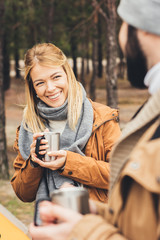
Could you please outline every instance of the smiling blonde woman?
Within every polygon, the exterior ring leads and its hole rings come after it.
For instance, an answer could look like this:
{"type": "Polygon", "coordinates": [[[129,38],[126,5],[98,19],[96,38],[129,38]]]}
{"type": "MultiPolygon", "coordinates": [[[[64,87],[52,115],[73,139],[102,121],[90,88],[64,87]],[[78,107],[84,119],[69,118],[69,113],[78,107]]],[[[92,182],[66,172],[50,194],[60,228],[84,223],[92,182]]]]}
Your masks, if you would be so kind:
{"type": "MultiPolygon", "coordinates": [[[[50,43],[43,43],[35,46],[27,51],[25,57],[25,80],[26,98],[27,100],[21,125],[17,130],[17,136],[14,146],[18,154],[14,162],[15,173],[11,180],[13,188],[19,198],[23,201],[31,201],[47,196],[56,189],[60,187],[66,182],[76,186],[82,185],[88,189],[91,198],[103,202],[107,202],[108,198],[109,178],[109,173],[110,169],[109,162],[109,154],[115,142],[120,135],[120,130],[118,122],[118,110],[109,107],[92,101],[87,98],[85,90],[81,84],[77,81],[64,53],[54,45],[50,43]],[[41,161],[37,156],[35,152],[36,141],[38,137],[43,135],[47,128],[51,131],[56,132],[60,132],[60,151],[50,152],[50,156],[55,156],[56,160],[49,162],[41,161]],[[47,180],[47,185],[43,183],[47,180]]],[[[41,140],[42,145],[39,154],[45,154],[48,147],[46,140],[41,140]]]]}

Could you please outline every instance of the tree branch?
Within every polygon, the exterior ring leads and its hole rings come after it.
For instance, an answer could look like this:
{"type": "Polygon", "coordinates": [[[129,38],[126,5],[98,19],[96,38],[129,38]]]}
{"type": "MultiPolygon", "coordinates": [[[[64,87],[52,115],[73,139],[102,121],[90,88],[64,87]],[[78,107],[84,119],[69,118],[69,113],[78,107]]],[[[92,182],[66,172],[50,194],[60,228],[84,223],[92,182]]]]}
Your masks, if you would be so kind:
{"type": "Polygon", "coordinates": [[[101,6],[104,1],[105,3],[105,0],[103,0],[99,3],[98,4],[97,0],[92,0],[92,5],[95,9],[94,13],[96,11],[100,13],[104,18],[106,21],[107,23],[108,19],[107,14],[106,14],[100,6],[101,6]]]}
{"type": "Polygon", "coordinates": [[[91,15],[86,19],[83,21],[82,21],[74,27],[70,33],[71,34],[76,30],[82,26],[83,25],[90,21],[94,16],[96,12],[98,12],[104,17],[107,22],[108,20],[108,18],[105,12],[99,7],[107,0],[103,0],[99,3],[98,4],[96,0],[93,0],[92,2],[92,6],[95,8],[91,15]]]}

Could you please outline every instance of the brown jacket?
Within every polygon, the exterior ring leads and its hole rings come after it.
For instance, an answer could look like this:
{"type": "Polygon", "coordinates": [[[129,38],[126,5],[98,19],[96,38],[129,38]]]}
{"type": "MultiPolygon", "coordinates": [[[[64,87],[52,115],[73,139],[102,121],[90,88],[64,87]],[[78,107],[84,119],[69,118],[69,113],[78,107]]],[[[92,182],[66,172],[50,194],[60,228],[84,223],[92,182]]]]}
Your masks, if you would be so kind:
{"type": "Polygon", "coordinates": [[[80,222],[75,226],[68,239],[83,240],[123,240],[127,239],[134,240],[156,240],[160,239],[160,134],[153,139],[155,132],[160,125],[160,109],[159,105],[160,101],[160,90],[159,92],[150,98],[150,99],[137,116],[137,117],[128,124],[122,134],[120,139],[112,152],[111,161],[111,176],[110,195],[108,205],[98,202],[96,203],[98,208],[98,215],[89,214],[84,216],[80,222]]]}
{"type": "MultiPolygon", "coordinates": [[[[109,155],[115,141],[119,138],[120,134],[120,130],[118,122],[118,111],[110,108],[104,105],[98,103],[92,102],[94,113],[94,120],[92,133],[89,139],[84,151],[86,156],[82,156],[78,154],[73,152],[67,151],[67,156],[64,171],[59,174],[66,176],[83,184],[88,188],[89,192],[91,198],[97,200],[104,202],[107,202],[108,198],[109,178],[110,167],[109,164],[109,155]]],[[[11,183],[15,192],[19,198],[23,201],[34,201],[39,184],[39,183],[43,173],[43,169],[41,167],[33,168],[30,163],[30,158],[25,161],[20,154],[18,147],[18,140],[19,128],[17,131],[17,135],[14,147],[17,151],[18,155],[14,161],[14,165],[15,171],[14,175],[11,180],[11,183]]]]}

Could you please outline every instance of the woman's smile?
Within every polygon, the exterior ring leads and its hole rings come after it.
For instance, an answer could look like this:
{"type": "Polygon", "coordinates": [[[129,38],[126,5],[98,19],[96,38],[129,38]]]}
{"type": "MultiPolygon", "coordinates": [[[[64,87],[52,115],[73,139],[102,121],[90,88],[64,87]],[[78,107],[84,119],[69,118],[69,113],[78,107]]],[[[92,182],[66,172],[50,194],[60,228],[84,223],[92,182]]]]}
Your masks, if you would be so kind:
{"type": "Polygon", "coordinates": [[[57,92],[59,93],[55,93],[54,95],[50,95],[46,97],[50,98],[48,99],[55,100],[60,96],[61,92],[57,92]]]}

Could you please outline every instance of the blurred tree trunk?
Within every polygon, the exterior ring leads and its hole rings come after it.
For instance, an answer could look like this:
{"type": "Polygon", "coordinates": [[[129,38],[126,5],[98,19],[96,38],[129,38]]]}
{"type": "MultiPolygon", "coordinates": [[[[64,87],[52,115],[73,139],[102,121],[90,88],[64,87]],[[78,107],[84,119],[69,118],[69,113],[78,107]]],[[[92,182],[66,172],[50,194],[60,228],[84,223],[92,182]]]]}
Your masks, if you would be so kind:
{"type": "Polygon", "coordinates": [[[86,50],[86,74],[89,74],[90,73],[89,60],[89,37],[88,30],[89,32],[88,27],[87,25],[86,30],[86,34],[85,32],[86,36],[86,48],[85,46],[86,50]]]}
{"type": "Polygon", "coordinates": [[[15,35],[14,38],[14,54],[15,66],[16,78],[20,78],[20,74],[19,59],[20,61],[19,56],[19,49],[18,34],[17,36],[18,32],[18,29],[15,29],[14,34],[15,35]]]}
{"type": "Polygon", "coordinates": [[[101,21],[101,17],[99,13],[98,16],[98,76],[100,79],[101,77],[102,79],[103,71],[102,59],[103,61],[102,57],[103,59],[102,52],[102,31],[101,27],[102,29],[101,24],[102,24],[101,21]]]}
{"type": "Polygon", "coordinates": [[[106,69],[106,80],[107,104],[113,108],[117,108],[118,101],[117,94],[117,77],[116,68],[117,48],[116,29],[117,16],[116,12],[116,8],[117,0],[105,0],[104,3],[104,8],[102,9],[99,4],[96,0],[92,0],[94,4],[94,6],[97,10],[104,18],[106,22],[106,39],[107,47],[106,58],[107,62],[106,69]]]}
{"type": "Polygon", "coordinates": [[[76,55],[77,49],[76,38],[73,34],[71,37],[70,44],[71,42],[71,51],[73,62],[73,69],[76,79],[78,77],[77,68],[77,53],[76,55]]]}
{"type": "Polygon", "coordinates": [[[122,79],[126,78],[125,77],[125,69],[126,65],[125,60],[123,54],[121,50],[119,50],[119,60],[120,60],[117,67],[118,68],[117,71],[117,76],[122,79]]]}
{"type": "Polygon", "coordinates": [[[3,38],[3,30],[2,26],[4,26],[4,21],[3,23],[4,17],[4,0],[0,0],[0,39],[0,179],[9,179],[9,175],[8,162],[6,145],[5,126],[5,111],[4,96],[3,77],[3,73],[2,75],[3,69],[3,59],[2,52],[3,46],[2,48],[3,38]]]}
{"type": "Polygon", "coordinates": [[[35,14],[36,8],[34,4],[35,2],[31,0],[27,0],[29,1],[25,1],[26,7],[28,10],[28,16],[26,17],[26,21],[28,32],[26,37],[27,39],[28,45],[27,43],[29,49],[30,48],[31,48],[37,43],[38,39],[37,35],[38,29],[36,25],[36,21],[35,14]]]}
{"type": "Polygon", "coordinates": [[[98,38],[97,27],[98,19],[97,12],[95,12],[93,20],[93,28],[92,45],[92,75],[90,83],[90,98],[94,101],[96,97],[96,92],[95,94],[96,86],[97,73],[98,67],[98,60],[97,62],[98,54],[98,40],[97,36],[98,38]]]}
{"type": "Polygon", "coordinates": [[[15,24],[13,28],[14,30],[14,37],[13,35],[14,41],[14,54],[15,66],[16,78],[20,78],[19,62],[19,26],[20,22],[19,24],[18,19],[17,13],[18,15],[18,10],[17,5],[13,2],[12,8],[13,6],[14,20],[15,24]]]}
{"type": "Polygon", "coordinates": [[[47,40],[48,42],[52,42],[53,40],[53,26],[54,12],[54,0],[50,0],[48,6],[49,6],[48,9],[48,33],[47,40]]]}
{"type": "Polygon", "coordinates": [[[85,79],[85,60],[83,56],[81,59],[81,79],[80,77],[81,81],[81,82],[85,89],[86,86],[85,79]]]}
{"type": "MultiPolygon", "coordinates": [[[[81,44],[81,71],[80,78],[81,82],[85,89],[86,86],[85,77],[85,46],[86,42],[85,44],[86,32],[86,25],[85,25],[82,27],[81,34],[82,39],[81,44]]],[[[82,17],[83,21],[85,18],[85,14],[84,10],[85,6],[85,0],[81,0],[81,5],[82,17]]]]}
{"type": "Polygon", "coordinates": [[[8,39],[6,31],[6,29],[4,29],[3,40],[3,51],[2,49],[3,53],[2,51],[3,55],[3,85],[4,91],[8,90],[10,87],[10,62],[9,53],[8,44],[9,46],[8,41],[8,39]]]}
{"type": "Polygon", "coordinates": [[[107,66],[106,73],[107,71],[106,78],[106,82],[107,100],[107,104],[112,107],[115,108],[117,108],[118,97],[117,96],[117,77],[116,68],[117,48],[116,29],[116,21],[117,17],[116,10],[116,0],[106,0],[106,3],[108,11],[108,18],[106,26],[107,28],[107,58],[106,56],[107,62],[107,66]]]}

